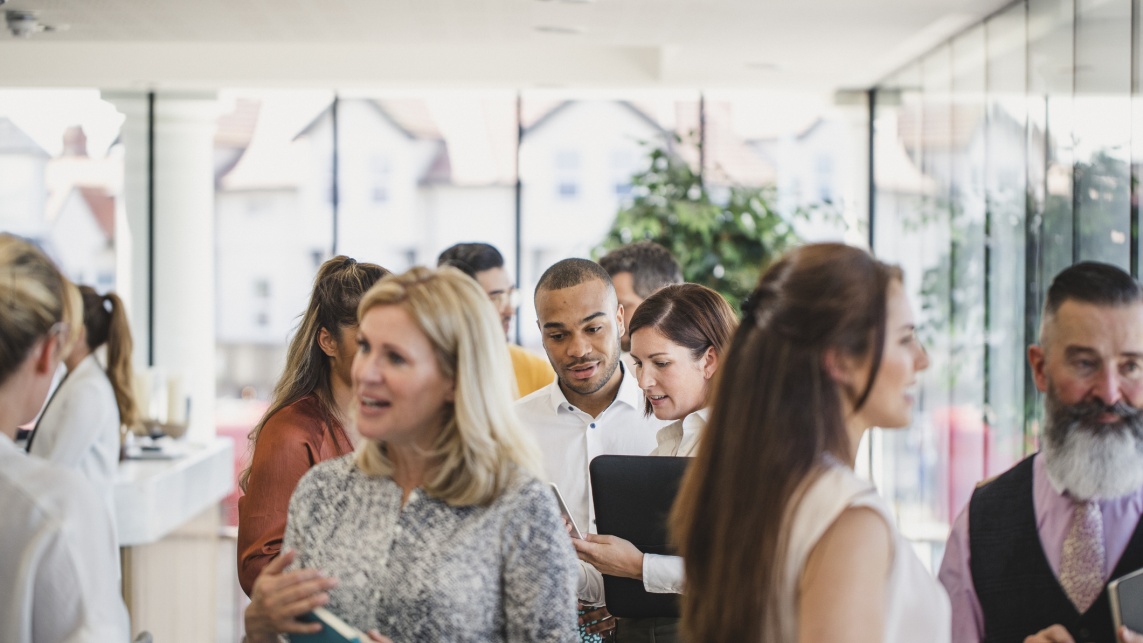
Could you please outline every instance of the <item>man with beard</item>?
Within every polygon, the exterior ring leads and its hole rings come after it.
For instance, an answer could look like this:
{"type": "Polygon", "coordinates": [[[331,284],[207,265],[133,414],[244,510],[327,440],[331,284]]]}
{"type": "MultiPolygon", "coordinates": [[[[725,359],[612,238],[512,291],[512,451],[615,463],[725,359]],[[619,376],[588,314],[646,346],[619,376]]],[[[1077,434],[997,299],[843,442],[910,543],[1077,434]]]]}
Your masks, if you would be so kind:
{"type": "MultiPolygon", "coordinates": [[[[608,274],[599,264],[583,259],[565,259],[553,265],[542,275],[536,288],[535,303],[545,351],[556,374],[556,381],[518,401],[516,409],[522,424],[534,435],[541,449],[545,471],[559,489],[578,528],[594,533],[594,513],[587,466],[598,455],[645,455],[656,447],[656,432],[667,423],[644,415],[644,396],[635,378],[620,362],[620,337],[623,333],[625,316],[608,274]]],[[[600,596],[601,576],[581,562],[580,597],[600,596]]],[[[594,622],[610,624],[611,620],[603,610],[587,610],[580,621],[584,625],[594,622]]],[[[599,641],[600,627],[581,629],[582,641],[599,641]]]]}
{"type": "MultiPolygon", "coordinates": [[[[1041,450],[996,478],[980,485],[954,524],[939,575],[952,600],[953,643],[985,641],[1047,643],[1109,643],[1116,640],[1106,589],[1107,581],[1143,567],[1143,415],[1143,288],[1126,273],[1107,264],[1084,262],[1059,273],[1049,288],[1042,315],[1039,344],[1029,347],[1028,356],[1037,388],[1045,394],[1045,417],[1041,450]]],[[[1143,642],[1143,638],[1123,630],[1117,640],[1143,642]]]]}

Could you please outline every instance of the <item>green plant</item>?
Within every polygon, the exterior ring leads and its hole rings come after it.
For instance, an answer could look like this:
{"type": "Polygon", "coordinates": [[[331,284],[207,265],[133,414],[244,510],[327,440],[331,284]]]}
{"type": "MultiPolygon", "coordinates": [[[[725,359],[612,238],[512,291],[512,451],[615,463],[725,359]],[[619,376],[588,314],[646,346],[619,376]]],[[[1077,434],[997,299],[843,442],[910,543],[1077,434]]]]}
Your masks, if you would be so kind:
{"type": "MultiPolygon", "coordinates": [[[[777,256],[802,242],[790,222],[775,209],[776,191],[773,187],[728,187],[721,198],[715,198],[698,173],[676,153],[662,146],[650,146],[647,168],[632,175],[632,200],[618,212],[613,226],[594,254],[598,257],[619,246],[643,239],[654,241],[666,247],[679,261],[686,281],[705,285],[721,293],[735,309],[754,287],[761,273],[777,256]]],[[[808,218],[808,210],[799,208],[791,217],[808,218]]]]}

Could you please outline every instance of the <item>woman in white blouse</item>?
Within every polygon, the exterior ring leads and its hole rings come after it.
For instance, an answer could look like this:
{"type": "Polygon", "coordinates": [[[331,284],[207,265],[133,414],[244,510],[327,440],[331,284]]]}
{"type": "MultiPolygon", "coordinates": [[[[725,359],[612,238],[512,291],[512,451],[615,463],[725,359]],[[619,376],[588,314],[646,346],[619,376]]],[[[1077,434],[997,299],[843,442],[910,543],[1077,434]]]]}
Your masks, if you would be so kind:
{"type": "Polygon", "coordinates": [[[122,426],[134,426],[140,420],[132,388],[132,338],[123,302],[113,293],[101,295],[89,286],[78,286],[83,308],[78,340],[64,358],[67,373],[45,407],[28,444],[28,453],[78,471],[86,477],[114,515],[114,484],[118,468],[122,426]],[[96,351],[105,348],[102,357],[97,357],[96,351]]]}
{"type": "MultiPolygon", "coordinates": [[[[719,293],[699,284],[677,284],[659,289],[641,304],[630,322],[631,352],[639,384],[645,393],[646,412],[662,420],[674,420],[657,433],[657,447],[650,455],[686,457],[693,455],[707,419],[712,379],[737,325],[734,311],[719,293]]],[[[683,593],[683,563],[680,557],[644,554],[628,541],[615,536],[588,534],[586,540],[572,540],[581,560],[591,566],[583,566],[585,577],[581,599],[597,603],[602,597],[602,574],[641,579],[647,592],[683,593]]],[[[620,619],[617,625],[617,641],[652,641],[667,642],[677,640],[677,618],[648,618],[644,619],[620,619]]]]}
{"type": "Polygon", "coordinates": [[[12,235],[0,234],[0,353],[0,613],[0,641],[7,643],[125,643],[129,637],[127,613],[122,601],[118,573],[118,552],[113,538],[112,519],[87,482],[78,473],[28,456],[13,443],[16,427],[32,420],[42,406],[61,358],[74,338],[68,329],[79,325],[78,312],[71,309],[65,280],[51,261],[32,245],[12,235]]]}

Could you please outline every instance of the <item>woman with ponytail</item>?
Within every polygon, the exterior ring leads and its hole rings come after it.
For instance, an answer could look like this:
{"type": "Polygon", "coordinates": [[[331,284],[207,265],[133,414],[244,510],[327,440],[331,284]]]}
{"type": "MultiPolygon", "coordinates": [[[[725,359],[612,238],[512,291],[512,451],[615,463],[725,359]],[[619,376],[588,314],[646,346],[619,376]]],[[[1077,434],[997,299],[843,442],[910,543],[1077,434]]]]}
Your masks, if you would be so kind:
{"type": "Polygon", "coordinates": [[[114,484],[118,467],[122,426],[133,427],[139,420],[132,388],[132,338],[123,302],[113,293],[101,295],[89,286],[78,286],[82,304],[82,323],[79,327],[77,340],[63,357],[68,372],[50,399],[29,441],[28,450],[31,454],[79,471],[89,480],[114,516],[114,484]],[[106,348],[101,357],[96,352],[101,348],[106,348]]]}
{"type": "Polygon", "coordinates": [[[0,493],[0,641],[7,643],[83,643],[126,642],[129,637],[128,617],[122,600],[118,572],[118,556],[111,519],[88,482],[76,472],[28,456],[13,443],[16,427],[32,420],[43,405],[58,364],[72,342],[70,330],[81,326],[78,310],[73,312],[66,281],[48,258],[32,245],[10,234],[0,234],[0,493]]]}
{"type": "Polygon", "coordinates": [[[853,473],[859,440],[869,427],[896,428],[911,424],[916,377],[929,363],[918,341],[900,270],[877,260],[863,250],[839,244],[812,244],[791,251],[766,271],[743,309],[743,317],[719,371],[710,418],[673,510],[672,528],[685,564],[686,592],[682,597],[683,640],[755,643],[808,643],[830,641],[865,643],[946,643],[951,639],[949,599],[896,528],[893,513],[871,484],[853,473]]]}
{"type": "Polygon", "coordinates": [[[279,554],[284,536],[289,499],[300,479],[314,464],[350,453],[358,440],[348,420],[352,394],[350,371],[356,350],[357,306],[364,293],[389,271],[375,264],[358,262],[348,256],[337,256],[326,261],[318,270],[309,304],[288,347],[286,365],[276,387],[270,407],[250,434],[251,465],[241,474],[239,483],[244,495],[239,498],[238,553],[238,575],[241,587],[249,594],[261,570],[279,554]]]}

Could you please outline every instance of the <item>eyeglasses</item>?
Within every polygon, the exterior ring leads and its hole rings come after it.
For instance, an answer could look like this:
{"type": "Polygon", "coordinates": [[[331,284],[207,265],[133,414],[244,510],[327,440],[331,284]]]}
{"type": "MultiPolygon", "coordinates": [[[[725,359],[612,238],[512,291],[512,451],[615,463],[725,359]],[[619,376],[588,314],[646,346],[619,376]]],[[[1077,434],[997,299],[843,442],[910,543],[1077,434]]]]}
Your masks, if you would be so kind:
{"type": "Polygon", "coordinates": [[[497,291],[488,295],[492,302],[499,308],[510,307],[514,309],[519,307],[519,292],[516,288],[512,287],[506,290],[497,291]]]}

